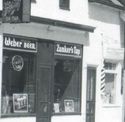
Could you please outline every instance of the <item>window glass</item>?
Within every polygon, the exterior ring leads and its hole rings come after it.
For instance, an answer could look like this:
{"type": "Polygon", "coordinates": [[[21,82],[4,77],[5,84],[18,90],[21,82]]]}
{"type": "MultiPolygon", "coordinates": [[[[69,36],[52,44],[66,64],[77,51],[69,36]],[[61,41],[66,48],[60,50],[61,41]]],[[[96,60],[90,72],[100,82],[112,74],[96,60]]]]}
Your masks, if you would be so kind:
{"type": "Polygon", "coordinates": [[[115,70],[116,68],[116,64],[114,63],[105,62],[105,69],[110,70],[115,70]]]}
{"type": "Polygon", "coordinates": [[[35,55],[31,53],[11,51],[3,51],[3,65],[2,84],[2,110],[1,108],[2,115],[16,114],[31,113],[35,113],[35,74],[35,55]]]}
{"type": "Polygon", "coordinates": [[[31,0],[31,2],[36,3],[36,0],[31,0]]]}
{"type": "Polygon", "coordinates": [[[105,85],[106,83],[105,88],[105,93],[107,100],[106,98],[106,103],[114,104],[115,102],[115,80],[116,76],[117,75],[113,74],[106,73],[105,76],[105,85]]]}
{"type": "Polygon", "coordinates": [[[55,62],[55,67],[54,84],[54,112],[57,113],[65,113],[80,112],[80,94],[81,86],[80,81],[81,77],[80,68],[80,61],[76,60],[70,60],[56,59],[55,62]]]}
{"type": "Polygon", "coordinates": [[[61,9],[69,10],[70,2],[70,0],[60,0],[59,5],[61,9]]]}
{"type": "Polygon", "coordinates": [[[105,62],[104,66],[105,68],[104,73],[106,73],[102,75],[102,89],[104,90],[101,90],[105,92],[104,93],[102,97],[103,99],[103,103],[106,104],[115,104],[116,102],[116,84],[117,74],[118,76],[117,71],[117,64],[116,63],[106,62],[105,62]]]}

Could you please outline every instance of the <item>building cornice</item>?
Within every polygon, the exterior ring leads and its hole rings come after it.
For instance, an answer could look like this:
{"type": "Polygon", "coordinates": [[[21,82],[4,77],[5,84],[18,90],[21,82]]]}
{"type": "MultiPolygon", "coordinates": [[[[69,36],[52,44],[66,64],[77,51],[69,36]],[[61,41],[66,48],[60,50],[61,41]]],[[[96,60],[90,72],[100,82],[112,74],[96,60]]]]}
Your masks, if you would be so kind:
{"type": "Polygon", "coordinates": [[[48,24],[54,26],[67,28],[72,29],[79,30],[83,31],[94,32],[95,27],[94,27],[87,25],[78,24],[64,21],[57,20],[45,18],[33,16],[31,16],[31,22],[35,22],[44,24],[48,24]]]}

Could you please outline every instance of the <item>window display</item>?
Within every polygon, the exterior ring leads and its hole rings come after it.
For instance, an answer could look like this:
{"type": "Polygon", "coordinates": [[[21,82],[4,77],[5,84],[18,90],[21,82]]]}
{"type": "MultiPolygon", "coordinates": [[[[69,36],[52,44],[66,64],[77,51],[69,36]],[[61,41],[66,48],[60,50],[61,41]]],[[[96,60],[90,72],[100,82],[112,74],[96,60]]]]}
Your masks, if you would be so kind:
{"type": "Polygon", "coordinates": [[[117,75],[113,74],[106,73],[105,80],[106,85],[105,88],[106,92],[105,90],[106,97],[105,102],[106,103],[114,104],[115,102],[115,80],[116,76],[117,75]]]}
{"type": "Polygon", "coordinates": [[[104,104],[115,104],[116,102],[116,89],[117,75],[118,75],[117,70],[117,64],[115,63],[107,62],[106,61],[104,65],[105,67],[105,73],[104,77],[105,75],[104,80],[104,94],[102,98],[104,104]]]}
{"type": "Polygon", "coordinates": [[[81,74],[80,72],[81,68],[80,64],[80,60],[76,60],[62,59],[56,59],[55,62],[55,67],[54,84],[54,113],[72,113],[76,112],[76,113],[80,112],[80,101],[81,79],[81,74]]]}
{"type": "Polygon", "coordinates": [[[26,114],[35,113],[35,88],[36,84],[35,71],[35,54],[26,52],[12,51],[3,50],[3,65],[2,84],[2,100],[1,111],[2,115],[19,114],[24,113],[26,114]]]}

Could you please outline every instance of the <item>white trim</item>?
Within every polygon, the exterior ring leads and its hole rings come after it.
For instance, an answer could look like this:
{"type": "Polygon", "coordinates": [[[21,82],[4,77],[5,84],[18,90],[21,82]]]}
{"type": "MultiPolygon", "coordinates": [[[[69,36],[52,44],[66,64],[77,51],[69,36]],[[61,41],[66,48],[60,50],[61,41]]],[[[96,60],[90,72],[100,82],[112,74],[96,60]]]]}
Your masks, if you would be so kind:
{"type": "Polygon", "coordinates": [[[19,49],[7,48],[5,47],[2,49],[15,51],[28,52],[37,53],[37,49],[36,51],[31,50],[19,49]]]}

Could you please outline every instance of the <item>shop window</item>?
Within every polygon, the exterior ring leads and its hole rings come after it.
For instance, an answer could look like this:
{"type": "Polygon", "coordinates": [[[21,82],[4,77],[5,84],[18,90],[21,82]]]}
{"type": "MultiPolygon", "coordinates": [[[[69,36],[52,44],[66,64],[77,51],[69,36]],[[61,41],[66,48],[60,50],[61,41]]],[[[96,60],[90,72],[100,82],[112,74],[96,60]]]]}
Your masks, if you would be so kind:
{"type": "Polygon", "coordinates": [[[67,10],[71,9],[69,8],[70,6],[70,0],[60,0],[59,3],[59,7],[62,9],[67,10]]]}
{"type": "Polygon", "coordinates": [[[117,68],[117,65],[114,63],[105,62],[105,92],[104,103],[109,104],[115,104],[116,102],[116,83],[117,79],[116,81],[117,77],[117,70],[116,72],[117,68]]]}
{"type": "Polygon", "coordinates": [[[11,51],[3,51],[3,63],[2,82],[2,99],[1,111],[2,115],[21,115],[35,113],[35,82],[35,55],[31,53],[11,51]]]}
{"type": "Polygon", "coordinates": [[[56,60],[55,61],[55,67],[54,84],[54,113],[79,113],[80,111],[80,103],[81,97],[80,99],[81,85],[81,70],[80,61],[76,60],[68,60],[58,59],[56,60]]]}
{"type": "Polygon", "coordinates": [[[116,89],[115,88],[115,84],[116,74],[108,73],[106,73],[105,76],[105,85],[106,83],[105,89],[106,93],[105,93],[107,98],[106,101],[106,103],[114,104],[115,102],[115,93],[116,89]]]}

